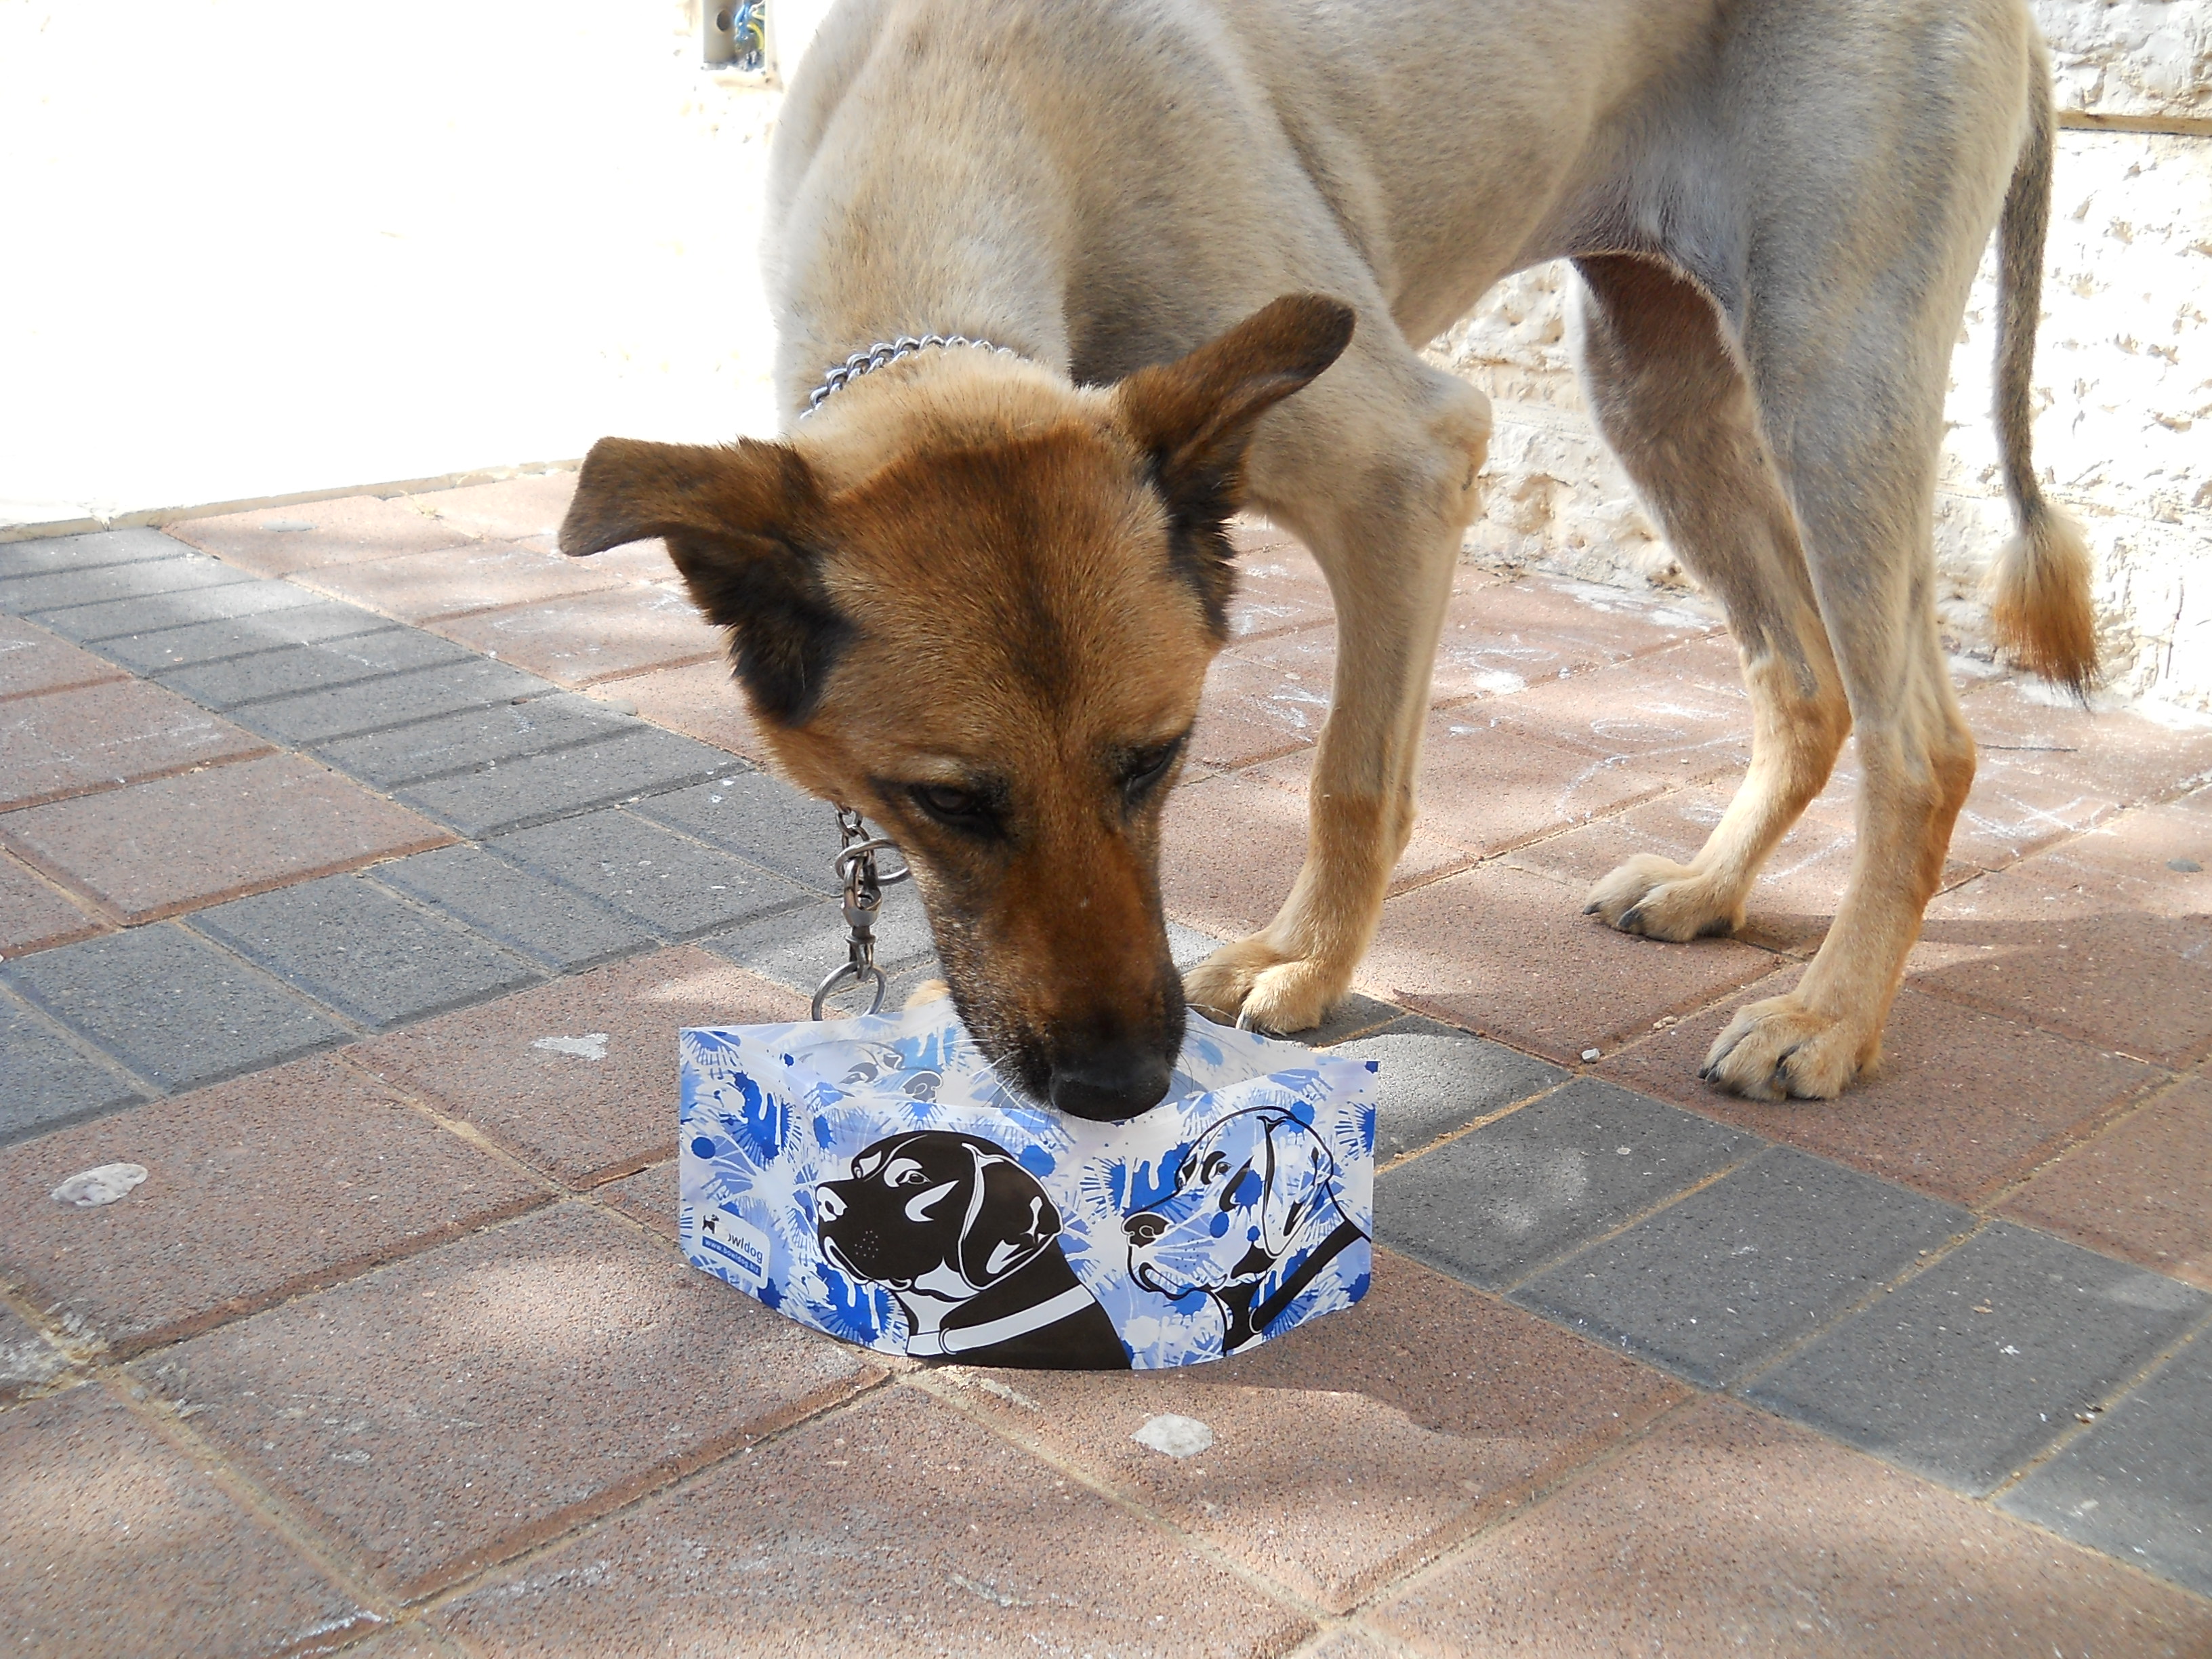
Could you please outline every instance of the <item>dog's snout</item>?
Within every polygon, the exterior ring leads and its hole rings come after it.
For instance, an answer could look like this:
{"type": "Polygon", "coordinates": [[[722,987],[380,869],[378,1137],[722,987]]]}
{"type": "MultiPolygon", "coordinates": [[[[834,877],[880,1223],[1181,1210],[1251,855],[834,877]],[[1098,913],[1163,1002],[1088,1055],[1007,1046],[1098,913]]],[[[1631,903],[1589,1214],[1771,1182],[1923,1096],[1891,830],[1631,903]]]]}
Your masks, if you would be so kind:
{"type": "Polygon", "coordinates": [[[1130,1243],[1141,1246],[1151,1243],[1164,1231],[1167,1224],[1164,1218],[1146,1211],[1127,1217],[1124,1223],[1125,1233],[1130,1243]]]}
{"type": "Polygon", "coordinates": [[[823,1222],[834,1221],[842,1215],[846,1208],[845,1201],[829,1185],[820,1185],[815,1188],[814,1198],[817,1218],[823,1222]]]}
{"type": "Polygon", "coordinates": [[[1156,1051],[1131,1042],[1102,1050],[1053,1066],[1049,1085],[1052,1105],[1069,1115],[1097,1121],[1120,1121],[1136,1116],[1157,1104],[1167,1092],[1172,1077],[1169,1060],[1156,1051]]]}

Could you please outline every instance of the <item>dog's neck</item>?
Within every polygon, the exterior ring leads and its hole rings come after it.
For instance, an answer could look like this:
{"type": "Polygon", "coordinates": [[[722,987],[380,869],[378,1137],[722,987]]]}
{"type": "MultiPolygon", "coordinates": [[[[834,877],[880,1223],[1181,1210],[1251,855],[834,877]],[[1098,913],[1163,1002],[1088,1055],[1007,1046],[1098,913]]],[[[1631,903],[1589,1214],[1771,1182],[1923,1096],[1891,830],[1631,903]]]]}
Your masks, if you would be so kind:
{"type": "Polygon", "coordinates": [[[1266,1329],[1337,1255],[1365,1234],[1346,1217],[1333,1200],[1313,1209],[1302,1220],[1290,1243],[1267,1273],[1215,1292],[1224,1310],[1224,1352],[1233,1353],[1261,1339],[1266,1329]]]}

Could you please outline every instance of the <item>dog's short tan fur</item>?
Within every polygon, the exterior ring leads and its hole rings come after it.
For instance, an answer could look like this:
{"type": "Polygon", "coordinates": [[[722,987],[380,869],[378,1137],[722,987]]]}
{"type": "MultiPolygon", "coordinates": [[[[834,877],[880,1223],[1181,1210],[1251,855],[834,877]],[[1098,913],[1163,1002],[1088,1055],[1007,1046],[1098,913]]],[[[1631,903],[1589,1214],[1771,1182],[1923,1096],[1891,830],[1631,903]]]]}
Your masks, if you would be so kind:
{"type": "Polygon", "coordinates": [[[845,0],[825,24],[787,104],[776,143],[769,253],[785,409],[795,418],[829,366],[879,339],[957,331],[1013,349],[932,349],[853,380],[778,444],[691,451],[609,441],[588,461],[562,545],[580,551],[663,533],[708,614],[733,629],[740,678],[787,771],[811,791],[878,815],[913,855],[963,1015],[1032,1091],[1109,1117],[1155,1098],[1182,1016],[1156,891],[1158,820],[1229,596],[1222,515],[1249,501],[1305,539],[1329,576],[1340,624],[1334,699],[1315,765],[1308,856],[1277,919],[1188,975],[1192,1002],[1284,1031],[1310,1026],[1347,988],[1411,830],[1429,666],[1490,430],[1486,401],[1415,351],[1508,270],[1566,256],[1583,276],[1575,331],[1591,410],[1686,564],[1726,606],[1754,708],[1753,763],[1734,805],[1691,865],[1638,857],[1597,884],[1589,908],[1616,928],[1676,940],[1734,928],[1757,870],[1856,732],[1863,771],[1858,854],[1836,926],[1795,991],[1741,1011],[1708,1055],[1707,1075],[1742,1093],[1832,1097],[1868,1067],[1974,767],[1934,626],[1930,519],[1947,361],[1982,247],[2002,216],[1999,428],[2022,537],[1998,564],[1992,614],[2022,660],[2079,689],[2095,669],[2080,539],[2043,501],[2027,453],[2028,386],[2052,137],[2047,64],[2021,0],[1424,0],[1350,8],[1310,0],[845,0]]]}

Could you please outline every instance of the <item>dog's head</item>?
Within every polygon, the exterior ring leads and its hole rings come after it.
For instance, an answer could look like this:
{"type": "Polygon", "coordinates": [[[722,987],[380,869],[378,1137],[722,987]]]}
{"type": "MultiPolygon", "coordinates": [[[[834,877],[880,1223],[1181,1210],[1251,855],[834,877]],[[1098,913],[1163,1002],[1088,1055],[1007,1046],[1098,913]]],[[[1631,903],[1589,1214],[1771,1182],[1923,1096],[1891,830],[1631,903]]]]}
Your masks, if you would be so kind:
{"type": "Polygon", "coordinates": [[[1133,1277],[1146,1288],[1171,1297],[1262,1279],[1319,1212],[1334,1212],[1336,1166],[1325,1144],[1311,1128],[1279,1109],[1261,1108],[1235,1114],[1212,1125],[1194,1142],[1178,1166],[1173,1191],[1159,1202],[1124,1219],[1133,1277]]]}
{"type": "Polygon", "coordinates": [[[1260,416],[1323,372],[1349,340],[1353,313],[1338,301],[1303,295],[1279,301],[1190,355],[1103,388],[1075,388],[1041,369],[975,350],[934,351],[855,380],[785,442],[696,448],[605,439],[587,457],[561,544],[577,555],[660,535],[705,615],[730,630],[737,678],[782,769],[812,793],[863,811],[890,830],[915,871],[957,1010],[984,1050],[1028,1094],[1076,1115],[1112,1121],[1143,1112],[1164,1095],[1183,1032],[1185,1005],[1166,943],[1158,882],[1159,824],[1212,657],[1224,641],[1233,576],[1224,524],[1242,502],[1245,452],[1260,416]]]}
{"type": "Polygon", "coordinates": [[[848,1179],[819,1183],[814,1190],[817,1231],[824,1255],[846,1273],[901,1291],[921,1291],[949,1301],[964,1301],[1034,1260],[1059,1234],[1061,1218],[1043,1188],[1002,1148],[969,1135],[925,1130],[875,1141],[854,1158],[848,1179]]]}

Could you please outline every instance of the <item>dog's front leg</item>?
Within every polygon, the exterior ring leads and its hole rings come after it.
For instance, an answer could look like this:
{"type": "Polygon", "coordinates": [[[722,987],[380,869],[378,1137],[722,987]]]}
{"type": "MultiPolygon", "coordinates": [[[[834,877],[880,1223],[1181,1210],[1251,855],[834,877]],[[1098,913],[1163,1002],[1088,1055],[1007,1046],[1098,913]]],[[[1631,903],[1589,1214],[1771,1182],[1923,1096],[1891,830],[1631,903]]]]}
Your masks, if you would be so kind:
{"type": "Polygon", "coordinates": [[[1407,355],[1381,362],[1346,359],[1263,431],[1250,468],[1253,499],[1309,544],[1329,579],[1339,632],[1332,702],[1313,767],[1306,858],[1286,902],[1267,929],[1223,948],[1186,976],[1187,996],[1194,1006],[1271,1031],[1300,1031],[1318,1024],[1346,991],[1377,926],[1390,874],[1413,833],[1416,776],[1435,652],[1463,533],[1474,514],[1491,422],[1486,398],[1407,355]]]}

